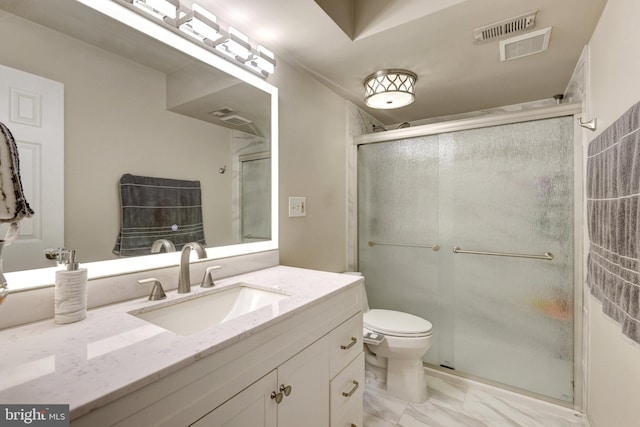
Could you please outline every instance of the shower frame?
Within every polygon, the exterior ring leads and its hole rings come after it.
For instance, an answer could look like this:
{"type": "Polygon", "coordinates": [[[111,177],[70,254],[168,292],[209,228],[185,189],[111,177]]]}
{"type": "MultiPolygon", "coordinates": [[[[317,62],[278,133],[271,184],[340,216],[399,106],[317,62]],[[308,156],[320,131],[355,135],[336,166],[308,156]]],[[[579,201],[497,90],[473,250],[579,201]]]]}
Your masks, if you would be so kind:
{"type": "MultiPolygon", "coordinates": [[[[456,120],[361,135],[352,138],[347,154],[348,180],[347,204],[348,208],[347,229],[347,271],[358,271],[358,156],[358,146],[363,145],[475,129],[574,115],[573,151],[574,171],[574,230],[574,310],[573,314],[574,330],[574,355],[573,362],[574,396],[572,409],[584,413],[586,401],[586,352],[583,345],[586,341],[586,321],[583,306],[585,288],[583,284],[584,261],[583,252],[584,208],[584,178],[582,129],[578,124],[582,111],[581,104],[563,104],[508,113],[489,114],[479,117],[456,120]]],[[[566,402],[559,401],[522,390],[500,385],[502,388],[563,406],[567,406],[566,402]]],[[[464,379],[466,375],[458,375],[464,379]]]]}

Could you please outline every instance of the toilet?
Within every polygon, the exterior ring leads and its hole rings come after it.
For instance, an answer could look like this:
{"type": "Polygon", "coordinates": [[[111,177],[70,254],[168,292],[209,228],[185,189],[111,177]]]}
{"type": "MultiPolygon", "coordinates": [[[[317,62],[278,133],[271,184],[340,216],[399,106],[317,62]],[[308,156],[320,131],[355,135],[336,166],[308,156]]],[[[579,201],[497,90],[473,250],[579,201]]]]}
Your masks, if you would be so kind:
{"type": "Polygon", "coordinates": [[[425,319],[408,313],[391,310],[369,308],[365,289],[363,286],[363,334],[366,354],[365,365],[367,370],[381,372],[384,377],[384,390],[389,396],[415,403],[421,403],[427,400],[427,391],[426,376],[423,366],[422,357],[429,349],[432,343],[433,335],[433,328],[431,323],[425,319]]]}

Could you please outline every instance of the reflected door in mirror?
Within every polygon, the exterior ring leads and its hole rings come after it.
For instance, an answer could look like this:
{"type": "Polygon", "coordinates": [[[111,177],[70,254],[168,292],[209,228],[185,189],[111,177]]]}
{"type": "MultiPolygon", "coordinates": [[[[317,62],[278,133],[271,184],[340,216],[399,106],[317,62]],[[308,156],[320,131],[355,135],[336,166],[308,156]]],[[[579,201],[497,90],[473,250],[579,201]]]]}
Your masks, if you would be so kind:
{"type": "MultiPolygon", "coordinates": [[[[8,67],[0,65],[0,119],[11,131],[18,147],[21,179],[27,200],[35,212],[34,216],[21,221],[19,238],[3,250],[3,268],[5,272],[17,271],[38,267],[49,267],[52,263],[44,258],[44,249],[64,246],[64,174],[63,170],[64,154],[64,84],[8,67]]],[[[9,224],[3,224],[0,228],[0,239],[4,238],[9,224]]]]}

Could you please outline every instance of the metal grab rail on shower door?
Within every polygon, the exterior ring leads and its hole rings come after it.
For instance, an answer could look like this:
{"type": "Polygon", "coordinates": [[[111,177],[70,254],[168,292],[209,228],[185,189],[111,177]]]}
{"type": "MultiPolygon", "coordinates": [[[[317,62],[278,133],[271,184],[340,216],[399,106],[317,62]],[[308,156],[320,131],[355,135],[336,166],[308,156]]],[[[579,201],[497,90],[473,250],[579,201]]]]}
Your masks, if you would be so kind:
{"type": "Polygon", "coordinates": [[[436,244],[436,245],[411,244],[398,243],[380,242],[369,241],[368,246],[372,247],[377,245],[396,246],[408,247],[425,248],[429,248],[433,250],[434,251],[438,251],[440,248],[440,246],[436,244]]]}
{"type": "Polygon", "coordinates": [[[452,249],[454,254],[471,254],[482,255],[495,256],[508,257],[525,258],[546,260],[550,261],[554,259],[553,254],[549,252],[545,252],[544,255],[527,254],[507,253],[499,252],[477,251],[464,250],[456,246],[452,249]]]}

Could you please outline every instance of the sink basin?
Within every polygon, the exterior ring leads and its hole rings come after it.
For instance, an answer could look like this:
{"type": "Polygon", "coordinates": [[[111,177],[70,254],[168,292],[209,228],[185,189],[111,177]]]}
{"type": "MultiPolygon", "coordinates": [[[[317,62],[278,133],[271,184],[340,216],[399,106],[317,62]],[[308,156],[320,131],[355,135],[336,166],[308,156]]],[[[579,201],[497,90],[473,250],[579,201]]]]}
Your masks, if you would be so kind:
{"type": "Polygon", "coordinates": [[[236,318],[290,297],[285,294],[257,288],[244,284],[238,284],[224,289],[193,298],[187,298],[148,309],[138,310],[128,313],[137,317],[180,335],[190,335],[194,333],[236,318]]]}

